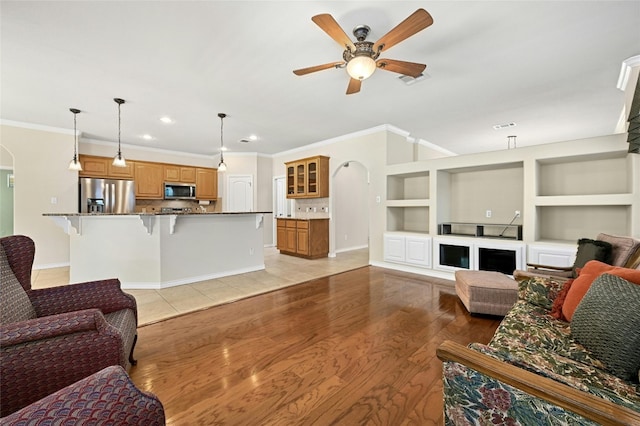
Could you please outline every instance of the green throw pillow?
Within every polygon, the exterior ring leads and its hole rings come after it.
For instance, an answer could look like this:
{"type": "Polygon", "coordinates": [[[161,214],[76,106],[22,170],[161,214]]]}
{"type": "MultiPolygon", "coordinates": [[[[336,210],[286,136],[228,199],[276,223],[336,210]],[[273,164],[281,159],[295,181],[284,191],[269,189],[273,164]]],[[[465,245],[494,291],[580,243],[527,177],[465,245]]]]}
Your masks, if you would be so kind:
{"type": "Polygon", "coordinates": [[[578,240],[578,246],[576,256],[573,267],[573,276],[574,278],[578,276],[577,269],[583,267],[589,260],[597,260],[604,263],[611,264],[612,245],[609,242],[584,238],[578,240]]]}
{"type": "Polygon", "coordinates": [[[613,374],[625,380],[634,382],[638,380],[640,365],[640,301],[640,285],[632,283],[614,275],[604,274],[595,280],[575,311],[571,323],[571,333],[573,337],[590,351],[597,358],[605,364],[605,368],[613,374]]]}

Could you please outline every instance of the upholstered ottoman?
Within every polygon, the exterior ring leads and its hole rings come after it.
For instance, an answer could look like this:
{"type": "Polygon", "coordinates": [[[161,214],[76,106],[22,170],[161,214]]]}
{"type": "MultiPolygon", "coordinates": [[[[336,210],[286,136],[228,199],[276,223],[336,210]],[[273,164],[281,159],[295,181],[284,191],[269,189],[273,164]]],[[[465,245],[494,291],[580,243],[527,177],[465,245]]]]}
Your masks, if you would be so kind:
{"type": "Polygon", "coordinates": [[[464,305],[470,313],[488,314],[504,316],[511,308],[517,300],[518,294],[518,285],[515,280],[502,273],[490,271],[464,271],[460,270],[455,272],[456,287],[456,292],[464,305]]]}

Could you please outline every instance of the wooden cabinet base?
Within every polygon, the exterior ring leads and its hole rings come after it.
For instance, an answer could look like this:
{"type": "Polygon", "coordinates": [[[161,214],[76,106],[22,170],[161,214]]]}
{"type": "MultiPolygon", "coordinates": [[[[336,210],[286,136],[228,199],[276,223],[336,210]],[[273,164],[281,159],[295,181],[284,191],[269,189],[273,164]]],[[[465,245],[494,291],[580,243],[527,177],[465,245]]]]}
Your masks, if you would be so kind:
{"type": "Polygon", "coordinates": [[[286,251],[280,250],[280,254],[288,255],[307,259],[314,260],[312,259],[324,258],[328,256],[328,250],[327,252],[311,256],[312,255],[305,255],[293,252],[286,251]]]}
{"type": "Polygon", "coordinates": [[[285,254],[310,259],[324,258],[328,256],[329,248],[329,219],[277,219],[277,247],[281,254],[285,254]]]}

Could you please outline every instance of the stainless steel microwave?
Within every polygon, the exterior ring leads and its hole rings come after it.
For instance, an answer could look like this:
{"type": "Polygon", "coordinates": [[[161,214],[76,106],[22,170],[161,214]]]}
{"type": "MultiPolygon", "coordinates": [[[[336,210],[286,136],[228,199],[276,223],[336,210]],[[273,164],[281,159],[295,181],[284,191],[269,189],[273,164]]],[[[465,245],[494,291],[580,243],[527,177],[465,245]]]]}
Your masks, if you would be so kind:
{"type": "Polygon", "coordinates": [[[181,199],[182,200],[196,200],[195,184],[180,183],[169,183],[165,182],[164,187],[164,199],[171,200],[181,199]]]}

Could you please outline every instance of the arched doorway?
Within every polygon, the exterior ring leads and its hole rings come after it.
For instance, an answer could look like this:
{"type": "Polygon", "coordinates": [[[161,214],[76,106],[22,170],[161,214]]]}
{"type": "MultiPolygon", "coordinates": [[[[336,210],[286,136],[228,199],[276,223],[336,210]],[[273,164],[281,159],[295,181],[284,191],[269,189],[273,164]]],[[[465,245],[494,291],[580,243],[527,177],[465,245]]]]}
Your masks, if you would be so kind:
{"type": "Polygon", "coordinates": [[[331,231],[330,255],[335,256],[336,253],[365,248],[369,246],[369,172],[363,164],[355,160],[350,160],[340,164],[332,175],[331,184],[331,231]]]}

